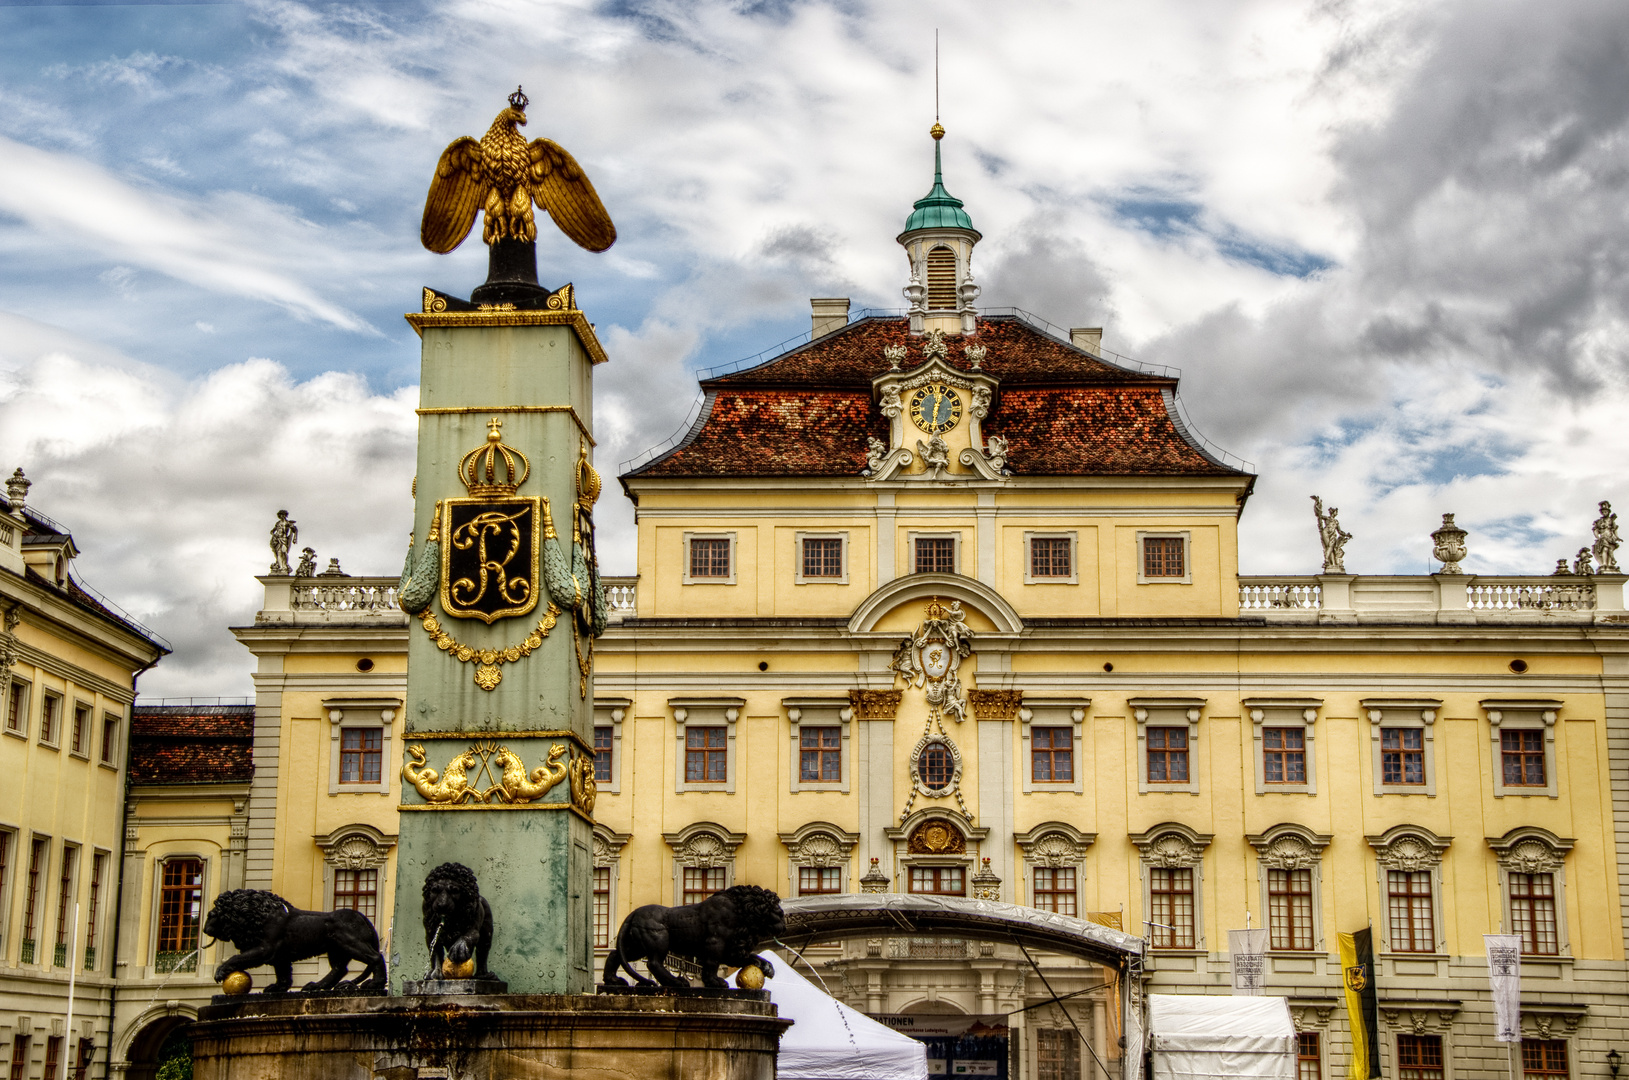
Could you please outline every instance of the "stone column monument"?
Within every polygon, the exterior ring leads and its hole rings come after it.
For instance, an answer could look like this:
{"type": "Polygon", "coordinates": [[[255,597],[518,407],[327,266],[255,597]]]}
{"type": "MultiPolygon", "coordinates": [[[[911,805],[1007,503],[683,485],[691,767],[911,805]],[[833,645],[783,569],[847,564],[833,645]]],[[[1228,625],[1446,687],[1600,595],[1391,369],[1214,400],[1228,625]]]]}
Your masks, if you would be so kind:
{"type": "Polygon", "coordinates": [[[601,482],[592,467],[592,368],[607,358],[568,286],[552,292],[536,284],[534,199],[582,246],[601,251],[615,239],[614,228],[588,180],[564,150],[542,138],[528,145],[514,130],[524,119],[525,97],[517,91],[481,142],[460,138],[443,153],[426,205],[422,240],[431,250],[447,250],[470,231],[477,207],[485,209],[493,272],[468,302],[425,288],[421,312],[406,316],[423,341],[413,544],[403,582],[403,605],[416,620],[410,636],[392,986],[455,972],[428,972],[429,949],[417,925],[422,885],[432,868],[452,861],[472,868],[497,926],[488,971],[515,993],[581,993],[591,989],[592,761],[592,654],[594,637],[604,628],[604,602],[593,551],[592,510],[601,482]]]}

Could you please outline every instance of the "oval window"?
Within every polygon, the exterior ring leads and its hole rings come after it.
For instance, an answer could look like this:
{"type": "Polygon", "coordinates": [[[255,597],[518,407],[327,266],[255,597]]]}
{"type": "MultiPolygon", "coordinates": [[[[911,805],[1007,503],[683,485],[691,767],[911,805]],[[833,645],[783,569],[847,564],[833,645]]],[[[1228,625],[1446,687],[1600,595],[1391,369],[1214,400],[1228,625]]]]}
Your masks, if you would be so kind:
{"type": "Polygon", "coordinates": [[[950,785],[954,775],[955,765],[954,758],[949,748],[943,742],[935,741],[926,745],[919,754],[918,771],[923,785],[932,790],[940,790],[950,785]]]}

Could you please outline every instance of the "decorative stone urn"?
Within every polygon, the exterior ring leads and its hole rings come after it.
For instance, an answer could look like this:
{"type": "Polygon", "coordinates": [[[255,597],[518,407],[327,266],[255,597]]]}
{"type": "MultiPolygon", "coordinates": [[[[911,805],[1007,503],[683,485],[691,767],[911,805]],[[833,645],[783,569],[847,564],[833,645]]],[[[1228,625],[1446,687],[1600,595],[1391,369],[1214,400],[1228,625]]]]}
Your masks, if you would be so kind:
{"type": "Polygon", "coordinates": [[[1443,574],[1462,574],[1463,571],[1459,564],[1468,555],[1465,543],[1466,531],[1456,526],[1453,513],[1444,513],[1441,527],[1431,534],[1434,542],[1433,556],[1444,564],[1439,572],[1443,574]]]}

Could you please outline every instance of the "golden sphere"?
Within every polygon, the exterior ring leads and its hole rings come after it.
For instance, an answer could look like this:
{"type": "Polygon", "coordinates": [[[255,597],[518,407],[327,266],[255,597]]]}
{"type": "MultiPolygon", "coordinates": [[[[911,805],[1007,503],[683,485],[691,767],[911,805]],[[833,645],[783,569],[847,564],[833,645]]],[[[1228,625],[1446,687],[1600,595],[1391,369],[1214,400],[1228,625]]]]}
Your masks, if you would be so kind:
{"type": "Polygon", "coordinates": [[[461,964],[456,964],[449,959],[444,959],[442,970],[443,976],[450,979],[468,979],[474,977],[476,968],[475,959],[472,955],[461,964]]]}
{"type": "Polygon", "coordinates": [[[749,965],[737,971],[736,984],[738,988],[748,990],[761,990],[765,982],[765,977],[762,969],[754,965],[749,965]]]}
{"type": "Polygon", "coordinates": [[[228,975],[221,985],[225,994],[236,996],[246,994],[252,987],[252,978],[246,972],[236,971],[228,975]]]}

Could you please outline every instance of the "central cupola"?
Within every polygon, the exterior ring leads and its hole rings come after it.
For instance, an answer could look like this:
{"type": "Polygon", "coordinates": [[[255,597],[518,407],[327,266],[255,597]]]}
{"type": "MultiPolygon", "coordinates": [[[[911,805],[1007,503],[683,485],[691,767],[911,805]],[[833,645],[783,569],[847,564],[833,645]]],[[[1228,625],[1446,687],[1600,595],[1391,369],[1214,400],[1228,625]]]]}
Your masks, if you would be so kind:
{"type": "Polygon", "coordinates": [[[897,241],[904,247],[910,264],[910,282],[902,291],[909,304],[910,334],[920,335],[936,329],[948,334],[970,335],[976,332],[976,311],[973,305],[980,291],[973,279],[970,263],[973,247],[981,239],[962,203],[945,189],[943,182],[941,141],[946,131],[937,121],[929,131],[935,143],[935,169],[933,186],[927,195],[917,200],[897,241]]]}

